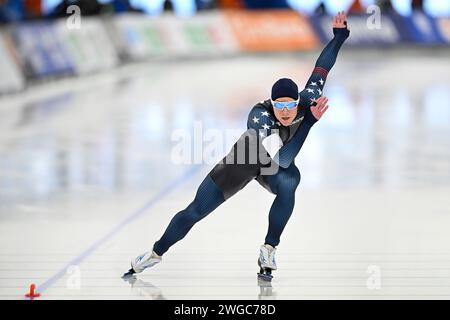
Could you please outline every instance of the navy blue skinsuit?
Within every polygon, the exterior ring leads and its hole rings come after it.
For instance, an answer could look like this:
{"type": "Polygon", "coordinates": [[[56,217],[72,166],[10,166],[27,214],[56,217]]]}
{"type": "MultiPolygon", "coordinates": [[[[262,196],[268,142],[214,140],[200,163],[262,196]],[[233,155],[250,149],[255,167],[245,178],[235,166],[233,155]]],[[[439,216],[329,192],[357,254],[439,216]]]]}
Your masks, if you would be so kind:
{"type": "Polygon", "coordinates": [[[264,242],[274,247],[279,244],[282,232],[290,217],[294,207],[295,199],[295,191],[300,181],[300,173],[294,162],[296,156],[299,152],[311,128],[317,121],[312,114],[310,108],[321,95],[328,73],[334,65],[340,48],[345,40],[349,35],[349,30],[345,28],[339,29],[333,28],[334,37],[324,48],[317,61],[314,69],[303,90],[299,93],[300,99],[297,115],[290,126],[282,126],[275,117],[270,100],[263,101],[254,106],[249,114],[247,125],[248,130],[243,134],[226,157],[214,167],[199,186],[194,200],[188,207],[175,215],[161,238],[154,245],[153,249],[158,255],[162,255],[174,244],[185,237],[193,225],[205,217],[226,200],[244,187],[249,182],[255,178],[265,188],[276,196],[269,213],[269,228],[264,242]],[[264,144],[264,140],[274,134],[278,135],[275,140],[281,142],[270,158],[264,144]]]}

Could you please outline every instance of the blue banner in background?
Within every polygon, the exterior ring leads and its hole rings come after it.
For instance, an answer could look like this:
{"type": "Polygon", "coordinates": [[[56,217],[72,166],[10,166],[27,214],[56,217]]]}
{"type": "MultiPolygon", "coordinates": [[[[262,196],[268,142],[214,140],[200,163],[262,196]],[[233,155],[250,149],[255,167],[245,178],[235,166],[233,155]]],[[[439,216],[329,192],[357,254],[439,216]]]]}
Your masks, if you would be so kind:
{"type": "MultiPolygon", "coordinates": [[[[350,35],[345,45],[357,47],[386,45],[385,46],[395,45],[405,40],[390,17],[386,15],[382,15],[379,25],[373,24],[369,15],[353,15],[348,18],[349,29],[351,30],[350,35]]],[[[328,16],[313,16],[309,18],[311,23],[323,43],[327,43],[333,36],[331,18],[328,16]]]]}
{"type": "Polygon", "coordinates": [[[49,23],[40,22],[38,23],[29,23],[18,26],[14,32],[14,38],[23,63],[26,69],[25,71],[27,76],[36,77],[38,78],[43,77],[70,74],[74,73],[74,66],[53,24],[49,23]]]}
{"type": "Polygon", "coordinates": [[[417,33],[416,32],[416,37],[415,41],[420,43],[429,44],[443,44],[444,40],[438,30],[437,24],[435,19],[423,13],[418,12],[413,14],[410,18],[412,20],[417,33]]]}
{"type": "MultiPolygon", "coordinates": [[[[439,19],[435,19],[421,12],[416,12],[410,16],[402,16],[394,13],[390,14],[382,14],[379,25],[373,22],[369,15],[354,15],[349,17],[349,26],[351,33],[347,43],[350,46],[369,46],[410,44],[425,45],[442,45],[450,43],[449,19],[443,18],[439,19]]],[[[311,16],[310,21],[323,43],[327,43],[333,37],[330,17],[326,16],[311,16]]]]}
{"type": "Polygon", "coordinates": [[[423,13],[416,12],[412,15],[407,17],[394,14],[390,16],[396,25],[399,30],[404,36],[406,42],[411,43],[415,43],[425,45],[437,45],[445,43],[445,42],[440,32],[437,24],[435,19],[423,13]]]}

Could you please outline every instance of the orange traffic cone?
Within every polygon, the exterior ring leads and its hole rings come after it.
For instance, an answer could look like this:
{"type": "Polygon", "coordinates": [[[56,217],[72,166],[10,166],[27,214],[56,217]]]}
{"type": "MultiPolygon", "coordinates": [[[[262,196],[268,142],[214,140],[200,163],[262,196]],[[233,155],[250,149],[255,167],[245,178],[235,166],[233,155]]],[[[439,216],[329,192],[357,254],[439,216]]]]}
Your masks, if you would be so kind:
{"type": "Polygon", "coordinates": [[[33,298],[40,297],[40,294],[35,292],[36,289],[36,285],[35,284],[31,284],[30,286],[30,290],[29,293],[25,294],[25,296],[29,298],[33,298]]]}

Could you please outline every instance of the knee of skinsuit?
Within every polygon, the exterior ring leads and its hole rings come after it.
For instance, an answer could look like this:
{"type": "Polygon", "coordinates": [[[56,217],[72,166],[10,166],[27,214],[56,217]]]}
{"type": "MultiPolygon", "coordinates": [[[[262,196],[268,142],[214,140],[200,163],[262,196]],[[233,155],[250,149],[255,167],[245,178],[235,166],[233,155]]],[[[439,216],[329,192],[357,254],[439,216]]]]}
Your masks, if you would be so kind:
{"type": "Polygon", "coordinates": [[[299,184],[300,182],[301,176],[300,178],[300,173],[297,168],[296,170],[291,170],[288,172],[280,172],[277,178],[277,191],[280,192],[294,192],[299,184]]]}

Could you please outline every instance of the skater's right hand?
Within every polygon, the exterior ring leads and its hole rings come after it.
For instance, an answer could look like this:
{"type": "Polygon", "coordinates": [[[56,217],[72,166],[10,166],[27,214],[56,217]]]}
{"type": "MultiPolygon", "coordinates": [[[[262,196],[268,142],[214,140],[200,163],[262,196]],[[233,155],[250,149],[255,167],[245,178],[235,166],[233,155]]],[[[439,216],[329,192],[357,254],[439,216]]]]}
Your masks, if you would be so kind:
{"type": "Polygon", "coordinates": [[[324,96],[322,96],[316,100],[316,105],[310,107],[311,112],[316,119],[317,120],[319,120],[321,118],[328,108],[327,101],[328,103],[328,98],[324,96]]]}
{"type": "Polygon", "coordinates": [[[337,29],[343,28],[347,28],[347,17],[344,11],[340,12],[339,11],[337,15],[333,17],[333,25],[332,23],[333,28],[339,28],[337,29]]]}
{"type": "Polygon", "coordinates": [[[337,14],[337,15],[333,17],[333,32],[334,36],[344,40],[348,38],[350,33],[350,31],[348,28],[347,21],[347,17],[344,11],[342,11],[337,14]]]}

